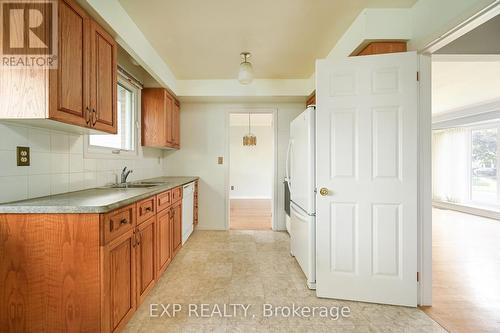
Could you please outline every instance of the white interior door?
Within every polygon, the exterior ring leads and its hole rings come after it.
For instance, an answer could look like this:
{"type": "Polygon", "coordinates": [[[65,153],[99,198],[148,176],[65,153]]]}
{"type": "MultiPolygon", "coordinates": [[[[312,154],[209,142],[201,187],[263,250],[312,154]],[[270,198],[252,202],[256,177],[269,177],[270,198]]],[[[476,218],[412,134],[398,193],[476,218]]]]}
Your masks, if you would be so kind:
{"type": "Polygon", "coordinates": [[[316,124],[317,163],[316,167],[317,199],[316,223],[317,251],[317,296],[322,297],[411,306],[417,306],[417,131],[418,127],[417,106],[417,55],[413,52],[395,54],[357,57],[351,57],[339,62],[321,60],[317,62],[316,73],[317,103],[316,124]],[[319,194],[322,187],[329,191],[326,195],[319,194]]]}

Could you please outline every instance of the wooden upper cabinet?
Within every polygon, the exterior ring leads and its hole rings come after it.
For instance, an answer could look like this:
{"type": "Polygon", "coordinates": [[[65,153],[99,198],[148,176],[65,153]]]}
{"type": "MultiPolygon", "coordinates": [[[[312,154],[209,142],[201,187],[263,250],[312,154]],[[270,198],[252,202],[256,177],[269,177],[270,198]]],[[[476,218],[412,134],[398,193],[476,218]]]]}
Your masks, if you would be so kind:
{"type": "Polygon", "coordinates": [[[306,102],[306,107],[307,107],[311,105],[315,105],[316,103],[316,91],[312,91],[314,92],[310,94],[306,102]]]}
{"type": "MultiPolygon", "coordinates": [[[[73,0],[58,0],[58,16],[57,67],[52,69],[23,67],[12,68],[0,67],[0,119],[46,119],[113,134],[117,132],[117,45],[113,38],[100,26],[73,0]]],[[[68,130],[82,133],[81,129],[67,126],[68,130]]],[[[41,126],[50,126],[51,122],[40,122],[41,126]]],[[[60,128],[59,123],[54,126],[60,128]]]]}
{"type": "Polygon", "coordinates": [[[165,145],[168,147],[173,147],[173,109],[174,101],[172,97],[170,96],[166,90],[164,90],[165,108],[165,124],[164,122],[165,130],[165,145]]]}
{"type": "Polygon", "coordinates": [[[91,114],[90,118],[92,127],[98,130],[110,133],[117,133],[117,66],[116,62],[117,56],[117,45],[113,38],[101,27],[96,22],[91,22],[90,27],[90,51],[91,49],[90,60],[91,67],[90,74],[90,106],[91,114]]]}
{"type": "Polygon", "coordinates": [[[86,12],[73,2],[73,1],[59,1],[58,11],[59,10],[58,32],[59,36],[58,45],[58,65],[57,69],[50,70],[49,79],[49,118],[63,122],[79,126],[89,126],[89,86],[88,73],[90,68],[89,63],[89,27],[90,19],[86,12]]]}
{"type": "Polygon", "coordinates": [[[160,88],[144,88],[142,92],[142,145],[145,146],[161,148],[172,148],[176,149],[180,148],[180,105],[169,93],[166,89],[160,88]]]}
{"type": "Polygon", "coordinates": [[[407,52],[407,43],[400,41],[380,41],[376,42],[372,42],[370,43],[360,51],[352,55],[358,56],[382,54],[402,52],[407,52]]]}
{"type": "Polygon", "coordinates": [[[175,148],[180,148],[180,104],[177,100],[173,105],[172,126],[172,144],[173,144],[175,148]]]}

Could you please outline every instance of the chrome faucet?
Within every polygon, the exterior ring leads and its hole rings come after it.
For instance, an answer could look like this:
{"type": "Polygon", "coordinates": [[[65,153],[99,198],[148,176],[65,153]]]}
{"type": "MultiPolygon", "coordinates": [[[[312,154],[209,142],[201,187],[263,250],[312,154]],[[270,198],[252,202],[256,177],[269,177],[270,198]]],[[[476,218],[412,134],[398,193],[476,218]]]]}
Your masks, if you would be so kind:
{"type": "Polygon", "coordinates": [[[124,167],[123,171],[122,169],[121,178],[121,183],[126,183],[127,181],[128,176],[134,171],[132,170],[127,170],[127,167],[124,167]]]}

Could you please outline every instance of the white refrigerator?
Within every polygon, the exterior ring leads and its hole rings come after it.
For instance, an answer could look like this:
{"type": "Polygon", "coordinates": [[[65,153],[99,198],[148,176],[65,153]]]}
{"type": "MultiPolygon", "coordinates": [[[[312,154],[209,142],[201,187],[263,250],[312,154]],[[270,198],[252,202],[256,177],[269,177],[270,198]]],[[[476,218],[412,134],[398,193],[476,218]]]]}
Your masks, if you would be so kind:
{"type": "Polygon", "coordinates": [[[290,138],[287,156],[286,171],[286,179],[290,189],[291,203],[290,210],[291,216],[290,223],[291,253],[296,259],[305,274],[307,281],[307,286],[311,289],[315,289],[316,283],[316,259],[315,220],[315,107],[310,106],[290,123],[290,138]]]}

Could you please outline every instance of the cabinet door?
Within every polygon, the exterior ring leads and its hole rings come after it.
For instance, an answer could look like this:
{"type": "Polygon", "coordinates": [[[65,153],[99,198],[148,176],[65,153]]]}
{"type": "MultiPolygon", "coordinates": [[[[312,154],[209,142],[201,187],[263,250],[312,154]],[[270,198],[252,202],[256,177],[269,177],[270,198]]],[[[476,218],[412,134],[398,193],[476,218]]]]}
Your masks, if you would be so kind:
{"type": "Polygon", "coordinates": [[[104,247],[104,257],[102,269],[104,273],[103,296],[104,294],[103,332],[111,332],[119,330],[125,325],[133,314],[136,308],[136,270],[135,263],[136,253],[135,249],[136,245],[135,233],[131,230],[104,247]]]}
{"type": "Polygon", "coordinates": [[[165,146],[170,147],[174,147],[174,134],[173,130],[174,110],[174,101],[168,92],[165,89],[165,100],[164,98],[165,104],[165,129],[166,139],[165,146]]]}
{"type": "Polygon", "coordinates": [[[172,258],[172,227],[170,218],[171,214],[171,209],[166,209],[157,214],[157,221],[156,225],[157,233],[156,241],[157,247],[157,273],[156,278],[158,279],[161,274],[165,271],[172,258]]]}
{"type": "Polygon", "coordinates": [[[136,234],[137,240],[136,252],[137,280],[137,305],[141,304],[146,296],[153,287],[155,283],[155,237],[156,233],[155,229],[156,225],[156,215],[138,226],[136,234]]]}
{"type": "Polygon", "coordinates": [[[180,148],[180,105],[176,102],[175,102],[173,107],[172,126],[172,132],[173,146],[176,148],[180,148]]]}
{"type": "Polygon", "coordinates": [[[182,201],[177,201],[172,208],[173,212],[172,217],[173,223],[172,221],[173,227],[173,254],[175,255],[180,249],[182,245],[182,201]]]}
{"type": "Polygon", "coordinates": [[[59,121],[79,126],[88,126],[89,122],[89,97],[88,93],[89,49],[89,31],[90,19],[84,10],[71,0],[63,0],[58,3],[59,18],[58,27],[58,60],[57,69],[49,70],[49,118],[59,121]]]}
{"type": "Polygon", "coordinates": [[[91,48],[90,59],[91,68],[90,73],[90,80],[91,126],[98,130],[110,133],[117,133],[117,67],[116,63],[117,49],[116,41],[101,27],[96,23],[92,21],[90,32],[90,44],[91,48]]]}
{"type": "Polygon", "coordinates": [[[160,88],[146,88],[142,90],[141,106],[142,126],[142,146],[157,147],[164,147],[167,141],[166,126],[166,103],[165,90],[160,88]]]}

